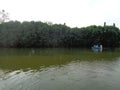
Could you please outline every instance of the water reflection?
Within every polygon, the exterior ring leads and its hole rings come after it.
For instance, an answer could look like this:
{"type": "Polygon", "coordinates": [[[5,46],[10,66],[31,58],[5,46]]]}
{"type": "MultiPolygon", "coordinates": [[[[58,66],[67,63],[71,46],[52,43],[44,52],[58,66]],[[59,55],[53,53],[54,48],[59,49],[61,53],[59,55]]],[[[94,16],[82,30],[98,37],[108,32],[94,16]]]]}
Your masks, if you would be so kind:
{"type": "Polygon", "coordinates": [[[29,50],[25,50],[27,51],[22,50],[20,51],[18,50],[15,52],[11,50],[10,52],[8,51],[9,55],[5,55],[5,54],[0,55],[0,90],[102,90],[118,90],[120,89],[119,85],[120,81],[119,77],[120,75],[120,52],[110,52],[95,53],[89,50],[73,49],[48,49],[42,50],[44,49],[40,50],[35,50],[34,54],[29,55],[29,50]],[[23,55],[22,51],[25,51],[23,55]]]}
{"type": "Polygon", "coordinates": [[[117,77],[120,75],[120,72],[115,68],[119,68],[120,69],[118,62],[112,62],[112,63],[108,61],[106,62],[92,61],[94,62],[81,62],[77,61],[75,62],[71,62],[65,65],[59,66],[53,66],[45,68],[41,68],[40,70],[31,70],[25,71],[21,70],[9,72],[0,82],[0,90],[22,90],[20,89],[25,90],[71,90],[75,89],[78,90],[82,89],[89,90],[93,90],[98,89],[96,90],[101,90],[101,88],[104,90],[113,90],[114,87],[114,90],[118,90],[120,81],[117,77]]]}

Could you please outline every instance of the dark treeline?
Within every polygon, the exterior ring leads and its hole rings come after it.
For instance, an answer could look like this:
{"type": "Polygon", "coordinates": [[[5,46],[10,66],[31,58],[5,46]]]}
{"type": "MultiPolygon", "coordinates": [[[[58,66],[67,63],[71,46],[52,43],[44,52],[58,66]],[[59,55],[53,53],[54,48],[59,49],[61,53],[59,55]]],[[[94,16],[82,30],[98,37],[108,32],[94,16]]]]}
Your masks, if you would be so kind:
{"type": "Polygon", "coordinates": [[[41,22],[36,22],[32,21],[30,22],[25,22],[21,23],[17,21],[11,21],[9,22],[8,22],[0,24],[0,47],[8,47],[23,48],[27,48],[31,47],[35,48],[44,47],[90,47],[95,44],[101,44],[105,47],[119,47],[120,45],[120,31],[117,27],[113,26],[95,26],[95,25],[82,28],[71,28],[65,25],[59,24],[49,24],[41,22]]]}

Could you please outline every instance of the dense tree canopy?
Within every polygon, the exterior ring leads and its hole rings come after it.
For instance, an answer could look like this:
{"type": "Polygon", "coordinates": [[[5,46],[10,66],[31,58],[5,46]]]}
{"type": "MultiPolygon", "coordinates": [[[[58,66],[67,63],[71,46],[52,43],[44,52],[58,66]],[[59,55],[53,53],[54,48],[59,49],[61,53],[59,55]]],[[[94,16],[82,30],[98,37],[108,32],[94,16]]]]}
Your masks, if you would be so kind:
{"type": "Polygon", "coordinates": [[[71,28],[65,25],[59,24],[51,24],[40,22],[33,22],[35,21],[27,22],[23,22],[23,23],[16,21],[9,21],[11,22],[1,23],[0,26],[0,47],[6,47],[25,48],[32,47],[36,48],[43,47],[90,47],[95,44],[101,44],[105,47],[119,47],[120,45],[120,31],[117,27],[113,26],[90,26],[82,28],[71,28]]]}

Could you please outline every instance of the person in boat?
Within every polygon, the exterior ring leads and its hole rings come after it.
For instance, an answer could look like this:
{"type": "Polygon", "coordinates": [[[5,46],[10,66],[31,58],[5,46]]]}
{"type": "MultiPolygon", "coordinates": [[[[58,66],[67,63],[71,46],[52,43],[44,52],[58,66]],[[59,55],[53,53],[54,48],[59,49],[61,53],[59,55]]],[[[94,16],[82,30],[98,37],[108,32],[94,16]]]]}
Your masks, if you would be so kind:
{"type": "Polygon", "coordinates": [[[98,48],[98,45],[94,45],[93,48],[98,48]]]}
{"type": "Polygon", "coordinates": [[[92,49],[102,49],[104,47],[100,44],[101,45],[95,44],[97,45],[93,45],[92,49]]]}

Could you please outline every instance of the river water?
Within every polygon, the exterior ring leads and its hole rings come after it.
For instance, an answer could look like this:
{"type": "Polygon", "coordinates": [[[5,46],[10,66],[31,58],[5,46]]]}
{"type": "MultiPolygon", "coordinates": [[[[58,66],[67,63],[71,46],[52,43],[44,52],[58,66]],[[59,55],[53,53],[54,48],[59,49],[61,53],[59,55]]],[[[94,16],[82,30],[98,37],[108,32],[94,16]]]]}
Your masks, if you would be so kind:
{"type": "Polygon", "coordinates": [[[91,50],[83,49],[77,49],[51,48],[53,49],[48,48],[46,49],[0,49],[0,90],[120,90],[120,50],[103,50],[103,52],[95,52],[91,50]]]}

